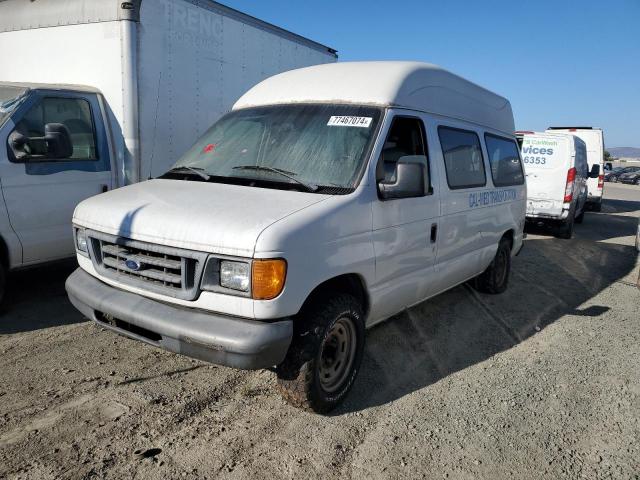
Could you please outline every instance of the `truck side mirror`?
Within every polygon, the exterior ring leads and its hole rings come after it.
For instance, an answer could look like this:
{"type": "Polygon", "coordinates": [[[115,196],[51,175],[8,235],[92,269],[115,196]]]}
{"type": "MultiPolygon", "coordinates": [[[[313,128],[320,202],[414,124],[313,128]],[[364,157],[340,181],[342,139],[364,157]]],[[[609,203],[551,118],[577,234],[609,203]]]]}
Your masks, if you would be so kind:
{"type": "Polygon", "coordinates": [[[55,159],[65,159],[71,157],[73,154],[73,147],[70,134],[68,129],[63,123],[49,123],[45,125],[45,134],[44,138],[47,145],[47,157],[55,159]]]}
{"type": "Polygon", "coordinates": [[[378,182],[378,188],[382,199],[391,199],[415,197],[425,196],[425,167],[423,163],[408,162],[401,157],[397,163],[396,169],[395,182],[378,182]]]}
{"type": "Polygon", "coordinates": [[[14,130],[9,136],[8,141],[10,152],[13,156],[13,161],[22,162],[32,161],[37,162],[52,159],[65,159],[70,158],[73,154],[73,147],[71,137],[68,129],[64,124],[58,123],[50,123],[45,125],[45,129],[44,136],[36,136],[32,137],[26,135],[18,129],[14,130]]]}
{"type": "Polygon", "coordinates": [[[591,169],[588,176],[590,177],[588,178],[598,178],[600,173],[600,165],[596,164],[594,164],[591,169]]]}

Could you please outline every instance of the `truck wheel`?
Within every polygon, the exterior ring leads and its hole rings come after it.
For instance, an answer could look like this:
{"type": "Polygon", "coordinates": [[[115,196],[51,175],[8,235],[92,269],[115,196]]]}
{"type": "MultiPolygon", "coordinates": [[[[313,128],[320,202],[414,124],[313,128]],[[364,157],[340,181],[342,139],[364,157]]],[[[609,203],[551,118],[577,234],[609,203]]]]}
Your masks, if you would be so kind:
{"type": "Polygon", "coordinates": [[[294,331],[294,338],[285,359],[276,369],[278,389],[286,401],[299,408],[325,414],[340,404],[350,389],[358,373],[364,350],[365,330],[362,307],[352,295],[340,294],[335,296],[324,296],[313,302],[296,321],[300,323],[300,328],[294,331]]]}
{"type": "Polygon", "coordinates": [[[575,218],[570,215],[569,217],[559,228],[556,237],[564,239],[571,239],[573,235],[575,218]]]}
{"type": "Polygon", "coordinates": [[[492,294],[498,294],[503,292],[507,289],[510,272],[511,262],[511,247],[509,241],[503,237],[500,241],[497,252],[492,262],[489,266],[482,274],[475,278],[474,287],[480,292],[492,294]]]}

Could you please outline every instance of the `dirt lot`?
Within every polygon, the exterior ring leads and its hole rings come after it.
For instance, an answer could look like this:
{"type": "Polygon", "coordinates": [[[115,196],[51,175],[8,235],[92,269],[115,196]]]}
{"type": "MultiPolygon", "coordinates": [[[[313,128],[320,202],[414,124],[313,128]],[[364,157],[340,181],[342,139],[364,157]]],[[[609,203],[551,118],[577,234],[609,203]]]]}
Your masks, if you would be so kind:
{"type": "Polygon", "coordinates": [[[571,241],[555,239],[543,230],[529,235],[523,253],[515,260],[510,289],[501,296],[485,296],[463,285],[370,330],[362,371],[346,404],[329,418],[301,412],[285,404],[274,391],[272,373],[237,371],[193,361],[116,336],[84,320],[67,302],[62,283],[73,268],[73,264],[21,272],[12,276],[7,301],[0,318],[0,478],[290,478],[640,478],[640,291],[635,286],[639,268],[632,240],[640,210],[640,188],[609,184],[603,213],[588,213],[571,241]]]}

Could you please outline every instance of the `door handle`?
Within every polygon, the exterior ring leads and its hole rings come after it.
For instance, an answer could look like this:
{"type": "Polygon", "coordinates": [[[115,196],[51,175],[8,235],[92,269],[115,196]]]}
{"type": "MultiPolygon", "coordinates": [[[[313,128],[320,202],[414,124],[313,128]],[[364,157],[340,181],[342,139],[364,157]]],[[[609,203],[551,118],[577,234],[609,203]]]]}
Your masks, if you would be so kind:
{"type": "Polygon", "coordinates": [[[435,243],[437,239],[437,224],[435,223],[434,222],[431,226],[430,237],[430,241],[431,243],[435,243]]]}
{"type": "Polygon", "coordinates": [[[108,191],[109,190],[108,185],[104,184],[102,185],[101,186],[101,192],[104,193],[108,191]]]}

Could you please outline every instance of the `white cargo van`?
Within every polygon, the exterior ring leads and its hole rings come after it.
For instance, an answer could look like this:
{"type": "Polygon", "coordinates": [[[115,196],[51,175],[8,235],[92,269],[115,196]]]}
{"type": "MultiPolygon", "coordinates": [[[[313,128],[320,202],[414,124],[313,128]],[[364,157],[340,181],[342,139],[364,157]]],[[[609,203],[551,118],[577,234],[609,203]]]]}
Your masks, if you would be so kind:
{"type": "Polygon", "coordinates": [[[75,205],[86,197],[163,173],[213,122],[222,116],[247,89],[269,76],[293,68],[336,61],[336,52],[329,48],[211,1],[186,0],[130,2],[118,0],[43,0],[36,2],[5,0],[0,2],[0,173],[2,193],[0,200],[0,297],[3,289],[5,271],[74,255],[71,218],[75,205]]]}
{"type": "Polygon", "coordinates": [[[539,132],[528,132],[521,135],[521,153],[526,175],[527,192],[528,196],[526,214],[527,220],[536,223],[550,223],[559,228],[559,236],[563,238],[572,238],[575,221],[582,224],[588,192],[587,180],[591,177],[597,177],[599,173],[598,165],[594,166],[593,172],[588,171],[586,145],[580,138],[569,134],[555,134],[539,132]]]}
{"type": "Polygon", "coordinates": [[[81,312],[104,327],[143,342],[214,363],[249,369],[277,366],[278,386],[292,404],[322,412],[337,406],[352,385],[362,359],[365,328],[472,278],[481,291],[500,294],[508,285],[511,260],[523,245],[526,188],[509,101],[434,65],[408,62],[356,62],[315,66],[280,74],[261,82],[238,100],[230,113],[213,125],[165,176],[86,199],[76,209],[73,219],[80,268],[65,283],[70,300],[81,312]]]}
{"type": "Polygon", "coordinates": [[[602,129],[593,127],[549,127],[546,132],[553,133],[568,133],[576,136],[585,142],[587,150],[587,158],[589,170],[592,171],[595,164],[599,169],[599,176],[588,179],[588,189],[587,204],[593,211],[601,212],[604,186],[604,139],[602,129]]]}

